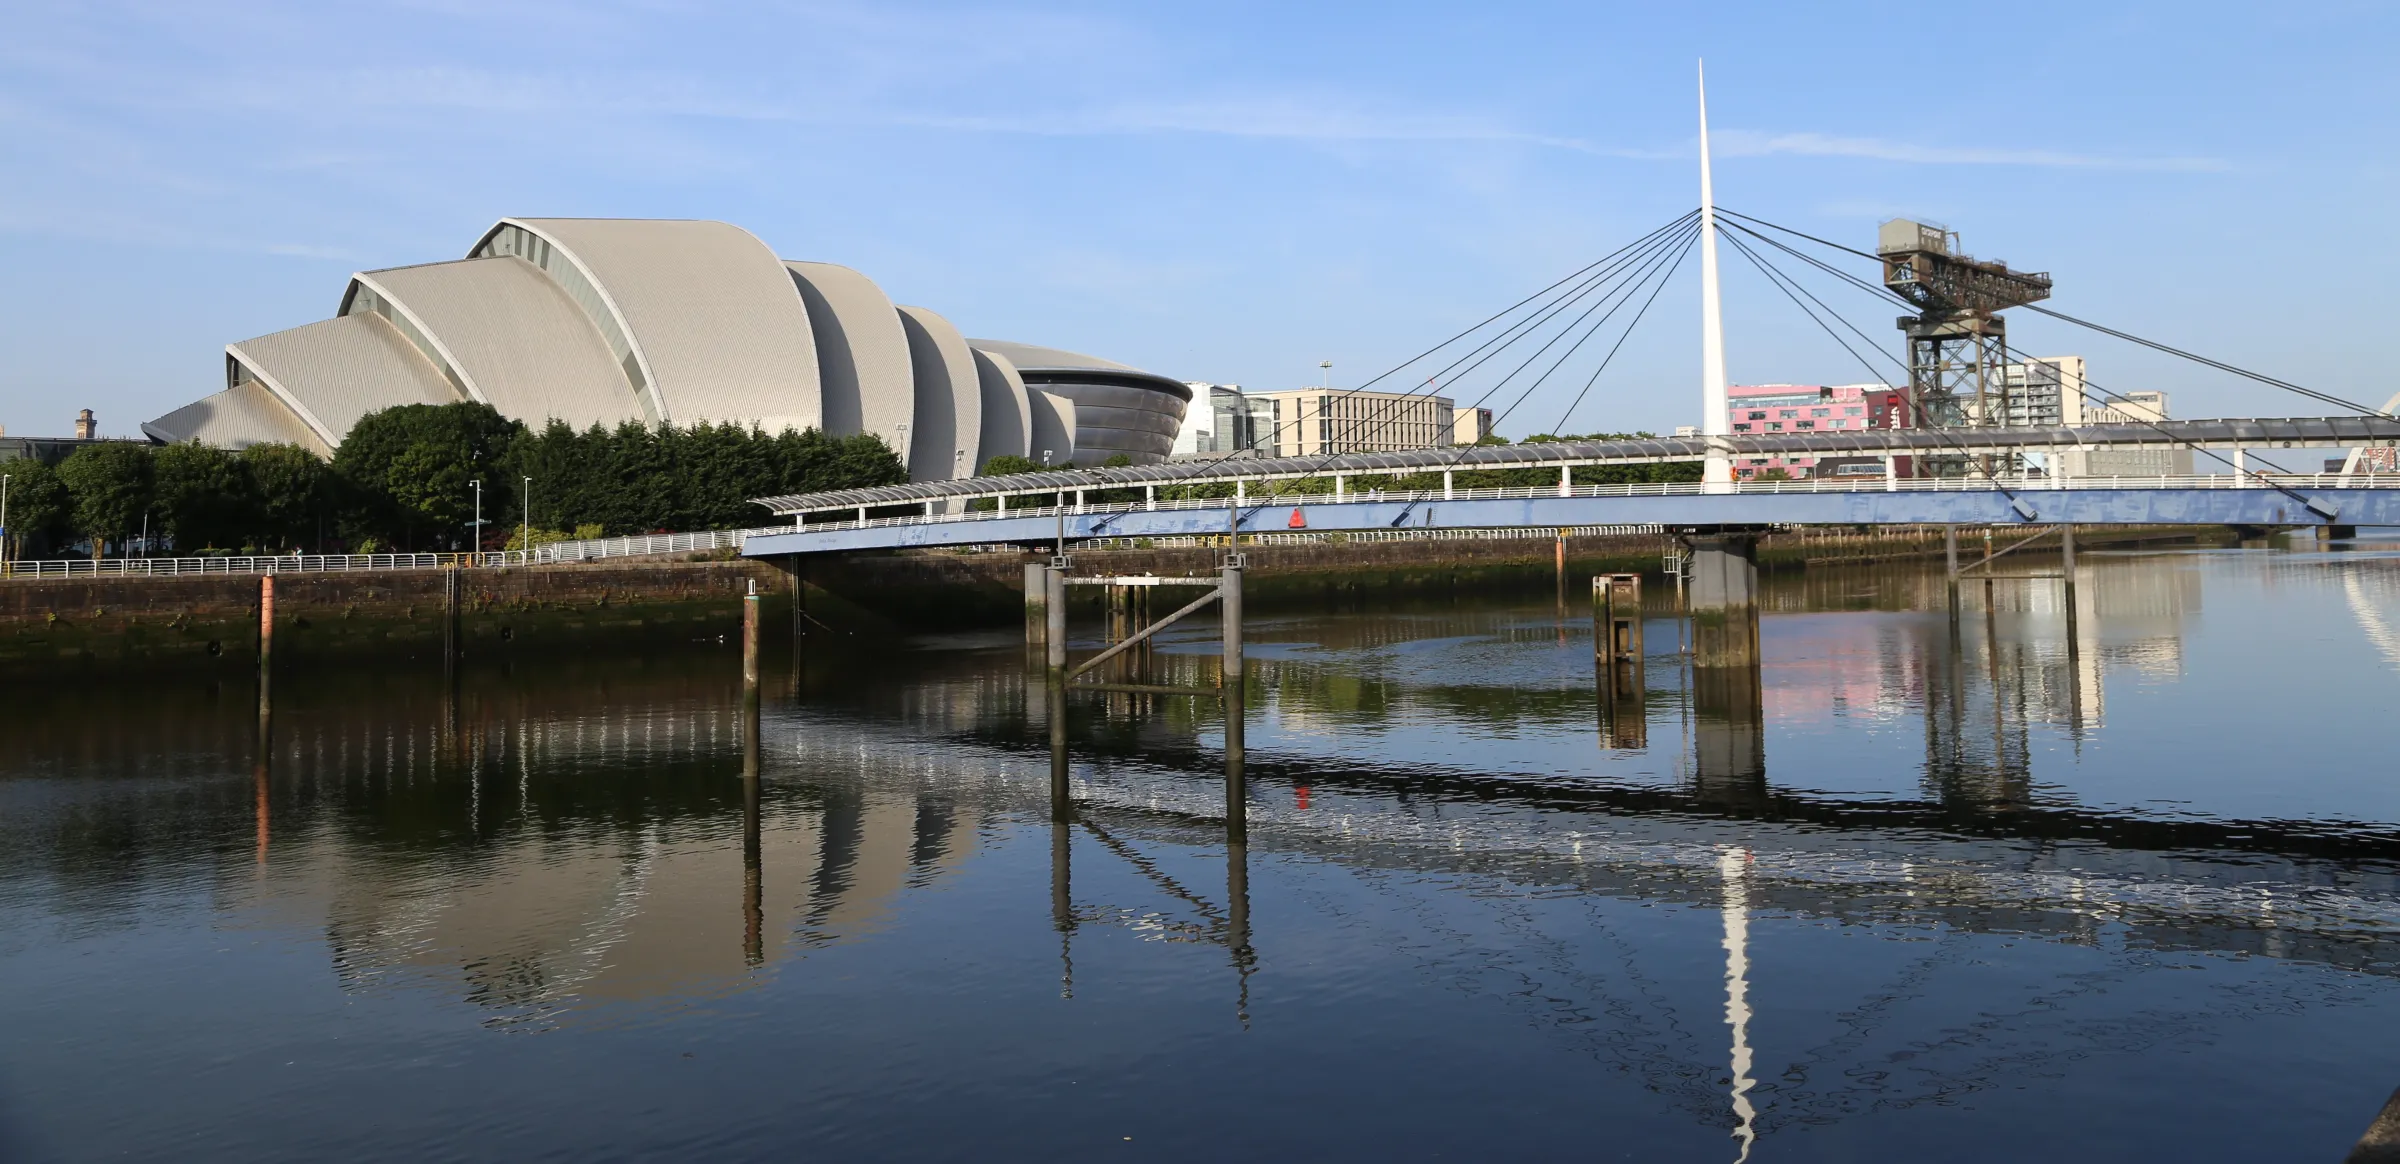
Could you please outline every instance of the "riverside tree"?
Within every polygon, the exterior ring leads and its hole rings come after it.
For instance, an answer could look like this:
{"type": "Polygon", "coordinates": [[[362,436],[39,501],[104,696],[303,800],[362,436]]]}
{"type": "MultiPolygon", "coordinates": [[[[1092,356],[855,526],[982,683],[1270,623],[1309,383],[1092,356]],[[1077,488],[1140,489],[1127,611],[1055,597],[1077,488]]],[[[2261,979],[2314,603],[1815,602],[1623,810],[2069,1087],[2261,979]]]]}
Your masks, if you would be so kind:
{"type": "Polygon", "coordinates": [[[486,521],[501,525],[512,519],[514,491],[503,460],[523,428],[484,403],[463,402],[443,405],[404,405],[362,416],[337,449],[332,465],[345,490],[345,531],[359,540],[395,541],[405,548],[467,545],[469,519],[476,509],[471,480],[485,480],[482,514],[486,521]]]}
{"type": "Polygon", "coordinates": [[[58,475],[70,497],[70,523],[75,531],[89,538],[92,558],[102,558],[108,539],[121,539],[138,527],[153,503],[153,462],[150,447],[127,442],[108,442],[83,446],[59,464],[58,475]]]}
{"type": "Polygon", "coordinates": [[[238,547],[255,528],[258,492],[240,460],[232,452],[194,442],[164,446],[151,452],[158,526],[172,539],[179,552],[190,553],[205,548],[238,547]]]}
{"type": "Polygon", "coordinates": [[[250,515],[250,541],[278,549],[321,545],[330,502],[330,466],[307,449],[293,444],[270,443],[250,446],[239,454],[240,465],[255,502],[250,515]]]}
{"type": "Polygon", "coordinates": [[[67,531],[72,501],[55,468],[36,460],[21,460],[7,463],[4,469],[11,479],[8,484],[7,536],[12,544],[5,551],[10,558],[23,557],[38,547],[53,544],[67,531]]]}

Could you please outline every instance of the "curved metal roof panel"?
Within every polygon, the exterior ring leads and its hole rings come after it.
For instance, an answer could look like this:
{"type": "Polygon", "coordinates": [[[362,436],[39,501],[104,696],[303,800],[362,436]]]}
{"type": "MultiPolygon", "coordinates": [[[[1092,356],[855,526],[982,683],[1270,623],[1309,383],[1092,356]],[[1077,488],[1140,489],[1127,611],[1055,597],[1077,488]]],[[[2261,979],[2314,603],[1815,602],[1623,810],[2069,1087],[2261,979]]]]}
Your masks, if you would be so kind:
{"type": "Polygon", "coordinates": [[[260,444],[282,443],[299,445],[327,459],[333,452],[314,431],[258,381],[250,380],[223,390],[140,426],[146,435],[165,444],[195,441],[206,445],[237,450],[260,444]]]}
{"type": "Polygon", "coordinates": [[[1027,456],[1031,440],[1031,407],[1023,380],[1006,356],[979,348],[970,348],[976,363],[982,398],[982,421],[975,461],[978,472],[996,456],[1027,456]]]}
{"type": "Polygon", "coordinates": [[[375,314],[339,317],[229,345],[226,350],[315,433],[325,447],[336,448],[358,420],[369,412],[405,404],[448,404],[461,400],[453,386],[390,322],[375,314]]]}
{"type": "Polygon", "coordinates": [[[728,223],[701,220],[511,219],[502,220],[536,232],[567,252],[601,286],[637,347],[669,421],[684,425],[703,421],[755,423],[769,431],[820,427],[822,420],[815,341],[808,311],[784,264],[758,238],[728,223]]]}
{"type": "Polygon", "coordinates": [[[1193,392],[1185,382],[1101,358],[1064,350],[1001,340],[968,339],[970,346],[1006,357],[1029,382],[1036,380],[1065,379],[1085,382],[1126,384],[1167,393],[1188,402],[1193,392]]]}
{"type": "Polygon", "coordinates": [[[982,390],[973,352],[955,327],[945,318],[923,307],[901,306],[895,310],[907,334],[915,376],[915,425],[910,434],[909,468],[912,480],[943,480],[972,477],[980,466],[974,460],[979,450],[982,419],[982,390]]]}
{"type": "Polygon", "coordinates": [[[367,272],[355,277],[408,314],[450,361],[470,393],[508,416],[538,428],[553,418],[579,429],[645,420],[644,412],[594,323],[557,283],[522,258],[504,255],[367,272]]]}
{"type": "Polygon", "coordinates": [[[784,260],[784,265],[807,308],[817,351],[823,432],[837,437],[872,431],[898,450],[901,428],[913,424],[915,387],[911,346],[893,305],[877,285],[858,271],[838,264],[784,260]]]}
{"type": "MultiPolygon", "coordinates": [[[[1071,399],[1038,389],[1028,389],[1031,422],[1030,454],[1033,459],[1053,464],[1073,464],[1077,454],[1078,419],[1076,405],[1071,399]]],[[[954,482],[947,485],[954,488],[961,483],[954,482]]]]}

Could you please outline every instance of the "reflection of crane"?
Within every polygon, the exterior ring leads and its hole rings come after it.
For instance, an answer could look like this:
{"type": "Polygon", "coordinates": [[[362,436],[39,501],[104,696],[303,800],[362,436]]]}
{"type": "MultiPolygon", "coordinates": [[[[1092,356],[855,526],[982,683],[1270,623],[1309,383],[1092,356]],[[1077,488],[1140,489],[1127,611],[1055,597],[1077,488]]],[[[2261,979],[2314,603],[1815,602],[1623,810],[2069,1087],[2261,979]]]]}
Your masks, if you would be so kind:
{"type": "Polygon", "coordinates": [[[1958,252],[1958,234],[1936,225],[1896,218],[1881,225],[1878,243],[1885,287],[1919,307],[1919,314],[1898,320],[1909,342],[1906,427],[1986,427],[2004,423],[2006,416],[2006,326],[1998,311],[2048,298],[2053,283],[2049,274],[2017,272],[2000,262],[1977,260],[1958,252]]]}
{"type": "Polygon", "coordinates": [[[2361,584],[2358,569],[2344,571],[2344,585],[2346,597],[2355,618],[2368,638],[2375,644],[2395,669],[2400,671],[2400,637],[2376,607],[2372,598],[2361,584]]]}

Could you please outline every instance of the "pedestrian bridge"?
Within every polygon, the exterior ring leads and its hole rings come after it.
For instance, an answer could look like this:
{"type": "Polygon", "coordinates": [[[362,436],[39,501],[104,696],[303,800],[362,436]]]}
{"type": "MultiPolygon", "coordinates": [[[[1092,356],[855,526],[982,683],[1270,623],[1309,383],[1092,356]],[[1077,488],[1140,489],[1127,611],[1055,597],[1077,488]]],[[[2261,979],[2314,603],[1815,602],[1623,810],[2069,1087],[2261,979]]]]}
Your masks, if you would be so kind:
{"type": "Polygon", "coordinates": [[[788,531],[751,532],[742,551],[752,557],[899,548],[1270,532],[1655,525],[1674,527],[1873,524],[2124,524],[2400,526],[2400,475],[2297,474],[2251,470],[2244,450],[2400,443],[2400,420],[2381,416],[2316,419],[2221,420],[2053,429],[1911,430],[1531,444],[1295,458],[1231,458],[1115,469],[1054,471],[767,498],[758,503],[795,523],[788,531]],[[2226,450],[2233,472],[2203,476],[2091,477],[2032,475],[1907,478],[1889,472],[1902,458],[2002,456],[2127,448],[2226,450]],[[1696,482],[1576,483],[1571,472],[1578,467],[1692,462],[1709,457],[1870,456],[1885,459],[1886,475],[1708,485],[1696,482]],[[1554,468],[1556,484],[1463,488],[1461,473],[1554,468]],[[1394,477],[1424,488],[1390,489],[1394,477]]]}

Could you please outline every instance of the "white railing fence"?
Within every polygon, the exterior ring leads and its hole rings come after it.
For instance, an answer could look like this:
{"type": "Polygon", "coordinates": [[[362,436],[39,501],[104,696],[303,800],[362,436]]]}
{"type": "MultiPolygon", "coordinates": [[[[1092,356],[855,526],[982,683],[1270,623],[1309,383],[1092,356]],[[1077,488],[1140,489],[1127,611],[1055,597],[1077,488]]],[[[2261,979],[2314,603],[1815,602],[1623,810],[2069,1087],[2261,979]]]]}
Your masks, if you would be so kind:
{"type": "MultiPolygon", "coordinates": [[[[1068,504],[1035,507],[1012,505],[1005,510],[923,513],[886,517],[859,517],[860,507],[804,511],[820,519],[797,527],[800,533],[992,520],[1151,511],[1302,508],[1351,503],[1614,497],[1696,496],[1711,492],[1700,482],[1648,482],[1620,484],[1545,484],[1524,486],[1415,490],[1349,489],[1340,498],[1330,493],[1246,493],[1239,496],[1190,499],[1151,499],[1114,503],[1091,503],[1078,499],[1086,492],[1128,492],[1125,487],[1066,490],[1068,504]]],[[[1812,493],[1908,492],[1989,492],[2038,493],[2060,490],[2214,490],[2269,489],[2276,485],[2298,490],[2400,489],[2400,475],[2323,474],[2155,476],[1981,478],[1827,478],[1735,483],[1729,491],[1738,495],[1812,493]]],[[[1026,491],[1028,496],[1051,496],[1063,491],[1054,488],[1026,491]]],[[[744,533],[792,533],[795,527],[785,526],[744,533]]]]}

